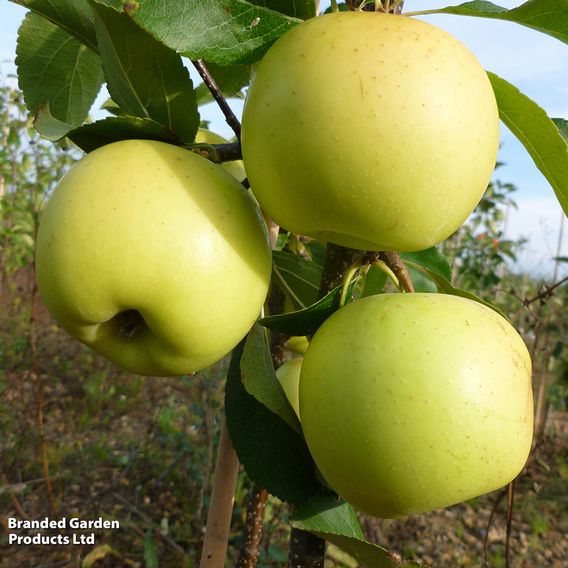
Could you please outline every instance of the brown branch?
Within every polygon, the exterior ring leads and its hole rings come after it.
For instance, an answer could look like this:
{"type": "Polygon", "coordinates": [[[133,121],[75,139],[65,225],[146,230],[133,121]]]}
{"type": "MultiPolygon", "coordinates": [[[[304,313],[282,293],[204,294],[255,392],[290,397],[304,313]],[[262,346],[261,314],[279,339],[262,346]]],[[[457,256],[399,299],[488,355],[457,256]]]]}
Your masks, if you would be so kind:
{"type": "Polygon", "coordinates": [[[239,463],[230,439],[225,419],[222,426],[215,469],[215,478],[207,520],[206,531],[204,539],[200,563],[200,568],[224,568],[229,535],[239,463]]]}
{"type": "Polygon", "coordinates": [[[222,163],[234,161],[242,159],[242,154],[240,142],[237,141],[224,144],[210,144],[202,143],[192,144],[188,149],[193,152],[198,154],[207,159],[216,163],[222,163]]]}
{"type": "Polygon", "coordinates": [[[483,550],[484,564],[486,568],[490,567],[489,566],[488,559],[488,550],[489,532],[495,515],[498,507],[505,495],[506,495],[507,491],[506,490],[500,492],[497,496],[489,517],[488,522],[486,527],[486,531],[483,546],[483,550]]]}
{"type": "Polygon", "coordinates": [[[241,136],[241,126],[239,121],[222,94],[215,80],[201,59],[191,61],[211,93],[224,115],[227,123],[231,127],[239,141],[241,136]]]}
{"type": "Polygon", "coordinates": [[[413,284],[405,264],[398,253],[393,251],[382,251],[378,253],[379,259],[383,261],[393,272],[406,292],[414,292],[413,284]]]}
{"type": "MultiPolygon", "coordinates": [[[[37,283],[35,263],[32,261],[31,268],[32,281],[31,298],[31,311],[29,321],[28,343],[31,355],[31,365],[30,376],[33,380],[34,384],[34,394],[36,409],[36,420],[38,435],[38,451],[41,462],[43,475],[45,479],[49,510],[52,515],[56,514],[57,506],[53,494],[52,483],[44,426],[44,416],[43,409],[44,405],[43,396],[43,388],[37,353],[37,324],[39,308],[39,292],[37,283]]],[[[33,215],[34,225],[34,243],[37,243],[37,236],[39,225],[39,212],[36,210],[33,215]]]]}
{"type": "MultiPolygon", "coordinates": [[[[8,493],[10,498],[11,502],[19,516],[23,519],[29,520],[29,517],[23,508],[21,504],[15,495],[16,491],[13,490],[13,486],[10,485],[9,481],[3,472],[0,472],[0,478],[5,487],[0,486],[4,490],[8,493]]],[[[29,484],[19,484],[25,487],[29,484]]],[[[44,482],[44,479],[40,480],[44,482]]]]}
{"type": "Polygon", "coordinates": [[[255,568],[260,551],[260,547],[263,529],[264,513],[268,496],[266,489],[254,485],[248,504],[244,540],[239,559],[236,566],[238,568],[255,568]]]}
{"type": "Polygon", "coordinates": [[[319,298],[323,297],[334,288],[342,283],[344,274],[355,264],[361,261],[364,252],[358,250],[344,247],[336,244],[328,243],[327,247],[319,293],[319,298]]]}
{"type": "Polygon", "coordinates": [[[507,506],[506,529],[505,559],[505,564],[506,568],[510,568],[511,544],[512,521],[513,515],[514,496],[515,488],[515,479],[507,486],[507,506]]]}
{"type": "Polygon", "coordinates": [[[546,288],[541,292],[535,296],[529,299],[528,298],[523,300],[522,301],[524,307],[527,307],[534,302],[540,299],[548,298],[554,293],[555,289],[563,284],[568,281],[568,275],[559,281],[552,285],[546,288]]]}
{"type": "MultiPolygon", "coordinates": [[[[179,552],[185,557],[187,554],[185,550],[174,540],[166,534],[156,528],[154,521],[141,510],[116,491],[113,491],[113,496],[120,501],[129,509],[141,518],[146,524],[148,528],[152,529],[153,534],[157,535],[174,549],[179,552]]],[[[142,536],[144,536],[145,532],[141,532],[142,536]]]]}

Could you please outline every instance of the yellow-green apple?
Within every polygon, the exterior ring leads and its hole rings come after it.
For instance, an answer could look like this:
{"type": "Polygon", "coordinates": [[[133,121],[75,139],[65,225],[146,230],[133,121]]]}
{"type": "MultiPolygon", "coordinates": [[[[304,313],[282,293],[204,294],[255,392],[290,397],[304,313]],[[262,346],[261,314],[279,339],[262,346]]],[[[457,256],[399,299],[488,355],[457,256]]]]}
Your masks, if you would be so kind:
{"type": "Polygon", "coordinates": [[[245,103],[242,131],[243,159],[251,186],[263,210],[277,223],[288,230],[357,249],[410,251],[424,249],[438,243],[456,230],[476,206],[486,188],[495,164],[499,140],[498,109],[489,79],[477,60],[465,46],[446,32],[427,23],[401,15],[360,12],[328,14],[305,21],[286,33],[272,46],[257,67],[245,103]]]}
{"type": "MultiPolygon", "coordinates": [[[[306,336],[292,336],[286,341],[284,346],[286,350],[297,353],[301,354],[305,354],[309,344],[308,340],[306,336]]],[[[288,311],[294,311],[293,309],[288,311]]]]}
{"type": "MultiPolygon", "coordinates": [[[[230,143],[230,141],[216,133],[203,128],[199,128],[195,140],[196,143],[212,144],[225,144],[230,143]]],[[[247,177],[242,160],[237,160],[233,161],[225,162],[220,166],[224,169],[239,181],[242,182],[247,177]]]]}
{"type": "Polygon", "coordinates": [[[64,329],[80,341],[99,351],[122,368],[144,375],[177,375],[197,371],[217,361],[233,348],[253,324],[265,299],[271,271],[271,255],[265,228],[253,201],[241,184],[217,165],[187,150],[160,142],[144,140],[129,140],[103,146],[84,157],[62,178],[46,206],[39,228],[36,259],[39,288],[47,308],[64,329]]]}
{"type": "Polygon", "coordinates": [[[508,321],[488,307],[468,299],[440,294],[379,294],[359,300],[338,310],[316,332],[304,357],[300,380],[300,414],[305,437],[316,464],[331,487],[346,500],[367,513],[386,518],[415,514],[454,504],[499,488],[511,481],[523,468],[531,446],[533,419],[530,357],[524,342],[508,321]]]}
{"type": "Polygon", "coordinates": [[[303,357],[298,357],[285,361],[276,371],[276,375],[281,385],[290,404],[298,417],[300,417],[299,410],[299,385],[301,366],[302,368],[303,357]]]}

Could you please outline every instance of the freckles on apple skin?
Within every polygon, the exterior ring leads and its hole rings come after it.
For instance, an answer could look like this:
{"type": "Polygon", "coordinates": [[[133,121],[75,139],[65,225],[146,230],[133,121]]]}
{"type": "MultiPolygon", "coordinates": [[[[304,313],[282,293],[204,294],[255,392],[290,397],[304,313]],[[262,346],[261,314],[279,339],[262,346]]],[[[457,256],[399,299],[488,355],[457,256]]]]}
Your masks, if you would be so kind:
{"type": "Polygon", "coordinates": [[[271,255],[267,233],[252,198],[232,176],[207,160],[182,148],[147,140],[131,140],[107,145],[92,152],[75,165],[59,183],[43,215],[38,238],[37,265],[40,291],[49,310],[57,321],[74,337],[92,347],[123,368],[143,375],[180,375],[194,372],[219,360],[241,340],[257,317],[266,296],[271,270],[271,255]]]}
{"type": "Polygon", "coordinates": [[[300,411],[305,437],[317,465],[333,489],[357,508],[380,517],[396,517],[423,512],[459,502],[506,485],[523,468],[532,440],[532,395],[528,352],[520,337],[508,323],[489,308],[462,298],[435,294],[387,295],[363,299],[341,309],[324,323],[312,340],[305,357],[300,380],[300,411]],[[513,359],[525,362],[515,367],[513,359]]]}
{"type": "Polygon", "coordinates": [[[343,13],[325,15],[302,23],[277,41],[259,64],[247,96],[243,116],[242,148],[249,181],[263,209],[279,224],[292,232],[307,234],[346,246],[371,250],[422,250],[444,239],[465,220],[485,190],[494,167],[499,139],[499,121],[495,98],[485,71],[466,48],[444,31],[409,17],[379,14],[343,13]]]}

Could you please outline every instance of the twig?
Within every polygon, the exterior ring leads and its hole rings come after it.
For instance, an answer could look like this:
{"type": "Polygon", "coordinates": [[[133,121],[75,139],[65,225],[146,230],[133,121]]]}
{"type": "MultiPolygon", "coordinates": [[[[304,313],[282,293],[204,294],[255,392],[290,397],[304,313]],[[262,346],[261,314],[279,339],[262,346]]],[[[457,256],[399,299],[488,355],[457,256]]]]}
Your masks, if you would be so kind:
{"type": "Polygon", "coordinates": [[[506,568],[510,568],[511,537],[512,526],[513,510],[514,501],[515,483],[514,479],[507,487],[507,506],[506,529],[505,559],[505,564],[506,568]]]}
{"type": "Polygon", "coordinates": [[[139,516],[142,520],[146,522],[148,526],[154,533],[159,535],[163,540],[173,548],[185,556],[188,554],[185,551],[180,545],[167,535],[163,533],[155,528],[153,520],[142,511],[130,502],[119,493],[113,490],[114,497],[123,503],[126,507],[139,516]]]}
{"type": "Polygon", "coordinates": [[[546,298],[552,295],[555,289],[563,284],[568,281],[568,275],[559,281],[552,285],[546,288],[541,292],[535,296],[529,299],[522,300],[523,306],[527,307],[534,302],[540,299],[546,298]]]}
{"type": "MultiPolygon", "coordinates": [[[[3,472],[0,475],[0,477],[5,485],[5,487],[0,488],[5,491],[9,494],[11,502],[19,516],[23,519],[29,520],[29,517],[23,508],[21,504],[15,495],[15,491],[11,490],[12,486],[10,485],[9,481],[3,472]]],[[[20,485],[28,485],[26,484],[17,484],[20,485]]],[[[41,479],[42,483],[45,479],[41,479]]]]}
{"type": "Polygon", "coordinates": [[[214,484],[207,519],[207,523],[200,563],[200,568],[224,568],[236,485],[239,466],[238,458],[232,445],[225,420],[221,428],[221,435],[217,455],[214,478],[214,484]]]}
{"type": "Polygon", "coordinates": [[[241,126],[239,121],[226,101],[214,79],[202,60],[198,59],[192,61],[193,64],[214,98],[224,115],[227,123],[231,127],[239,141],[241,136],[241,126]]]}
{"type": "Polygon", "coordinates": [[[237,564],[237,568],[253,568],[256,566],[258,557],[260,552],[260,545],[262,537],[264,514],[268,493],[265,489],[254,485],[248,504],[244,541],[237,564]]]}
{"type": "Polygon", "coordinates": [[[396,276],[406,292],[414,292],[413,284],[405,264],[397,252],[389,251],[382,251],[378,253],[379,259],[383,260],[396,276]]]}
{"type": "Polygon", "coordinates": [[[488,560],[488,551],[489,531],[491,526],[498,507],[506,493],[506,490],[502,491],[498,494],[491,512],[488,521],[486,528],[486,532],[483,545],[484,566],[487,568],[489,567],[488,560]]]}
{"type": "Polygon", "coordinates": [[[198,154],[216,163],[222,163],[234,161],[242,159],[242,154],[240,142],[239,141],[222,144],[210,144],[202,143],[192,144],[188,149],[193,152],[198,154]]]}
{"type": "MultiPolygon", "coordinates": [[[[43,394],[43,388],[37,353],[37,323],[39,307],[39,292],[37,283],[35,263],[33,261],[31,266],[32,274],[31,305],[31,312],[29,320],[29,327],[28,340],[31,356],[31,366],[30,375],[34,382],[34,394],[36,406],[36,419],[39,443],[38,449],[42,466],[42,470],[46,485],[46,490],[49,506],[49,510],[52,515],[57,511],[57,507],[53,494],[46,440],[44,431],[43,394]]],[[[39,213],[36,209],[33,216],[34,220],[34,243],[37,243],[37,234],[39,226],[39,213]]]]}

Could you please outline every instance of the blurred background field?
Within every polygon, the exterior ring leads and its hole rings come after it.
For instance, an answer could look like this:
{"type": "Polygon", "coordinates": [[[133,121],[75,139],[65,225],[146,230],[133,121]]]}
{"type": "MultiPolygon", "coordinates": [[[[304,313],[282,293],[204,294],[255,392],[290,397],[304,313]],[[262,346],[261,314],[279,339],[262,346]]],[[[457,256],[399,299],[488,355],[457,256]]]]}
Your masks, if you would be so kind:
{"type": "MultiPolygon", "coordinates": [[[[227,360],[195,376],[167,379],[142,378],[122,372],[64,334],[46,314],[34,283],[33,249],[42,206],[57,179],[80,154],[76,150],[59,148],[35,137],[19,93],[12,83],[0,84],[0,476],[0,564],[1,568],[118,566],[162,567],[195,566],[199,558],[223,403],[223,386],[227,360]],[[10,546],[7,542],[7,518],[40,519],[46,516],[119,519],[121,530],[98,533],[97,546],[10,546]]],[[[551,253],[547,270],[534,273],[511,268],[527,242],[503,238],[509,210],[515,207],[515,187],[503,180],[497,168],[495,179],[480,206],[460,231],[440,247],[453,264],[453,282],[499,305],[521,332],[533,356],[537,438],[529,463],[517,483],[512,530],[513,567],[568,567],[568,357],[566,334],[566,260],[559,251],[551,253]]],[[[498,492],[445,510],[398,521],[361,518],[368,537],[392,551],[440,567],[483,566],[485,545],[489,567],[504,566],[506,499],[498,492]]],[[[271,498],[265,512],[265,527],[259,566],[282,566],[287,563],[288,507],[271,498]]],[[[243,472],[239,476],[227,567],[236,565],[251,484],[243,472]]],[[[357,566],[354,562],[332,546],[327,557],[329,566],[357,566]]],[[[428,290],[428,282],[414,282],[428,290]]]]}

